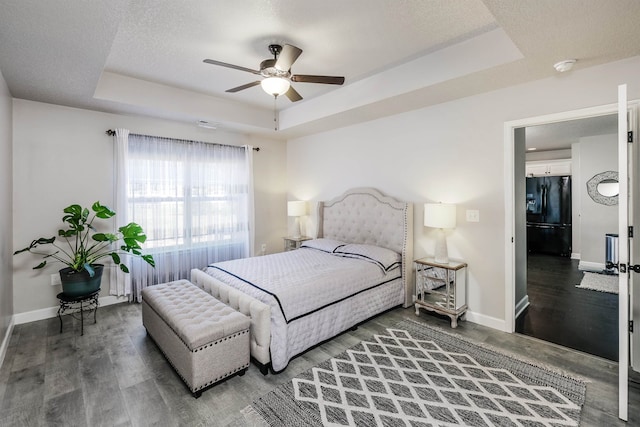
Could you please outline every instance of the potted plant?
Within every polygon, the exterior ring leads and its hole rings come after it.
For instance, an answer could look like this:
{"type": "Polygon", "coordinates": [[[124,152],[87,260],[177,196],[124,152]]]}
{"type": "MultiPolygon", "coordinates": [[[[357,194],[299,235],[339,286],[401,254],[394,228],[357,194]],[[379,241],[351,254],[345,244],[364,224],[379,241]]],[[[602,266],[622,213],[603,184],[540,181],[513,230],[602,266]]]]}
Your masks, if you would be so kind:
{"type": "Polygon", "coordinates": [[[69,206],[64,209],[62,220],[66,225],[66,229],[59,229],[58,234],[59,241],[55,237],[35,239],[27,248],[16,251],[14,255],[24,252],[28,252],[43,256],[44,260],[33,269],[41,269],[47,264],[47,260],[54,260],[67,266],[59,271],[64,293],[70,296],[80,296],[89,294],[99,289],[104,265],[98,262],[103,259],[109,257],[124,273],[129,273],[129,269],[121,260],[120,255],[129,254],[140,257],[150,265],[155,266],[153,256],[143,254],[141,245],[146,241],[146,235],[141,226],[133,222],[119,228],[117,233],[105,233],[97,232],[93,224],[96,219],[108,219],[114,216],[115,212],[96,201],[91,208],[93,212],[76,204],[69,206]],[[40,246],[52,245],[51,250],[43,251],[40,246]],[[116,243],[121,241],[120,246],[113,248],[116,243]]]}

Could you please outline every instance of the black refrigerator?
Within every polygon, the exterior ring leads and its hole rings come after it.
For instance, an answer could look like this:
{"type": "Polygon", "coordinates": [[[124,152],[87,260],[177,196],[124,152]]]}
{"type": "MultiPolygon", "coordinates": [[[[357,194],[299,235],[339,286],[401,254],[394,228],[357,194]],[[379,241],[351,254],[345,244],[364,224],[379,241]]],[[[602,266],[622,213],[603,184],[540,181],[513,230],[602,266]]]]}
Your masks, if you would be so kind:
{"type": "Polygon", "coordinates": [[[571,176],[545,176],[543,177],[526,177],[526,184],[527,247],[528,251],[564,256],[570,256],[572,249],[572,236],[571,185],[571,176]]]}

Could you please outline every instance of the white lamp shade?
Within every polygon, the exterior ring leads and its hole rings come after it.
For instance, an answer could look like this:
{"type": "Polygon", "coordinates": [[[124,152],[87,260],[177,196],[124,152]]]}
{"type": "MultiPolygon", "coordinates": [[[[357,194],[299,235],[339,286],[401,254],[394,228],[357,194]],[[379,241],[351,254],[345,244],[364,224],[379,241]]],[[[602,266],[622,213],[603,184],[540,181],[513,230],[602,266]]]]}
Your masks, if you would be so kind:
{"type": "Polygon", "coordinates": [[[287,204],[287,212],[288,216],[297,217],[306,215],[307,211],[306,201],[289,201],[287,204]]]}
{"type": "Polygon", "coordinates": [[[290,87],[290,83],[287,79],[279,77],[269,77],[261,80],[261,86],[265,92],[271,95],[276,96],[280,96],[288,91],[290,87]]]}
{"type": "Polygon", "coordinates": [[[445,229],[446,228],[455,228],[456,222],[456,205],[452,204],[434,203],[426,203],[424,206],[424,225],[428,227],[439,228],[445,229]]]}

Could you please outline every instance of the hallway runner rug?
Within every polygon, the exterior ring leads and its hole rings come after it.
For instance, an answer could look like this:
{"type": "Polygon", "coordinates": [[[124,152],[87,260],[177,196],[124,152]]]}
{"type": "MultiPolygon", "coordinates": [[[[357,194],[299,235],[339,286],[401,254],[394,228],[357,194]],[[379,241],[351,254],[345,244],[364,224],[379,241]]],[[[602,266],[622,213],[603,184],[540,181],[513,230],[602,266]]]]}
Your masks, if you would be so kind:
{"type": "Polygon", "coordinates": [[[243,411],[246,420],[253,425],[286,426],[494,426],[578,426],[586,388],[584,382],[499,352],[489,347],[419,323],[407,320],[387,330],[385,334],[375,336],[301,374],[255,401],[243,411]]]}
{"type": "Polygon", "coordinates": [[[585,272],[580,284],[575,286],[582,289],[592,290],[609,293],[618,294],[619,285],[618,280],[618,275],[612,275],[589,272],[585,272]]]}

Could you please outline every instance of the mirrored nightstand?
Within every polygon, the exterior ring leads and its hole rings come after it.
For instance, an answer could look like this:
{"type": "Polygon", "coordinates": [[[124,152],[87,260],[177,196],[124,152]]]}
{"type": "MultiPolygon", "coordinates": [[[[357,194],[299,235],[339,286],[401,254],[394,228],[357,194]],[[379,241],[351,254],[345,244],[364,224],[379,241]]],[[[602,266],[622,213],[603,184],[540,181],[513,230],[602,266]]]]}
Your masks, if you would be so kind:
{"type": "Polygon", "coordinates": [[[311,240],[313,238],[306,236],[302,236],[300,237],[284,237],[284,250],[287,251],[298,249],[302,243],[303,242],[307,240],[311,240]]]}
{"type": "Polygon", "coordinates": [[[416,272],[415,312],[418,316],[420,308],[451,317],[451,327],[456,329],[458,319],[467,311],[466,296],[466,263],[452,260],[448,263],[441,263],[435,262],[434,258],[426,257],[414,261],[416,272]]]}

